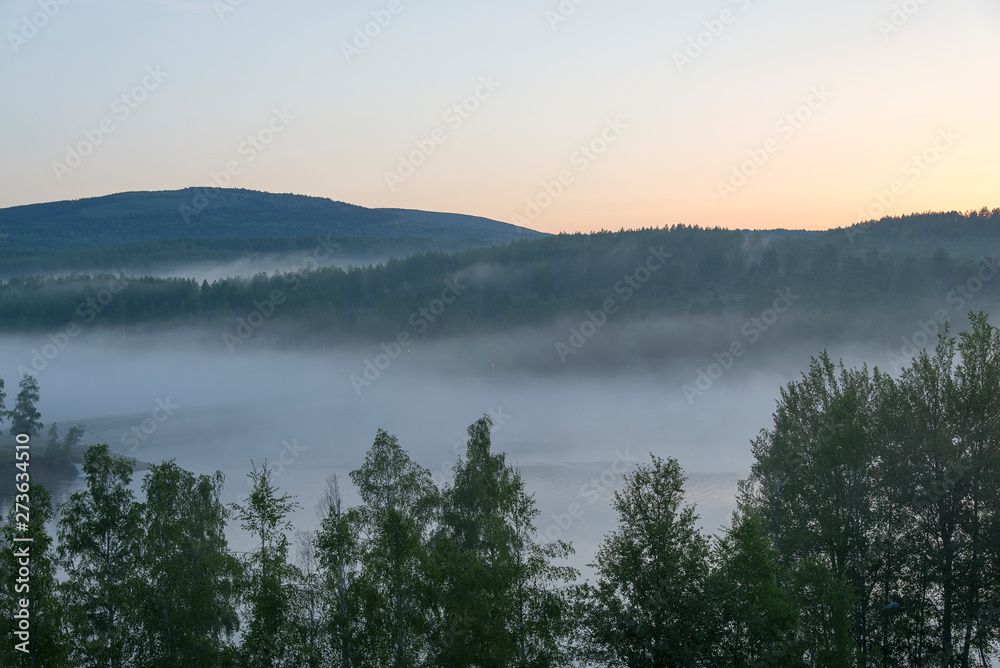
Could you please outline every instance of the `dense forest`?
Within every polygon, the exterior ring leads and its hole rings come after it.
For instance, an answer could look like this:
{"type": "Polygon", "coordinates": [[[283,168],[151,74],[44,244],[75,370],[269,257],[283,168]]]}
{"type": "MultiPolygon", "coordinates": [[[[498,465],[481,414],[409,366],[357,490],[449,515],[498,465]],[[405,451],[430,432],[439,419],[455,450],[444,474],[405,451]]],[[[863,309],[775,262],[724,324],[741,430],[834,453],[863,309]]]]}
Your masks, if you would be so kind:
{"type": "MultiPolygon", "coordinates": [[[[296,666],[429,666],[828,667],[983,668],[1000,656],[1000,384],[1000,331],[980,312],[970,315],[971,329],[953,338],[946,327],[934,350],[924,351],[898,376],[835,364],[822,352],[799,379],[783,387],[772,425],[751,443],[756,459],[730,526],[713,538],[698,530],[696,509],[684,501],[684,474],[676,460],[654,455],[630,469],[611,501],[619,521],[592,557],[596,580],[580,583],[577,572],[561,564],[573,546],[538,531],[538,510],[519,473],[492,447],[489,415],[469,426],[466,452],[443,487],[389,433],[379,430],[362,466],[349,474],[362,502],[343,509],[339,481],[331,476],[323,499],[297,499],[275,487],[267,462],[252,466],[250,496],[229,506],[222,504],[223,475],[194,475],[169,461],[148,468],[139,500],[130,489],[134,467],[102,446],[90,447],[85,457],[86,486],[55,509],[45,488],[18,477],[32,517],[25,527],[9,509],[0,536],[0,622],[7,637],[18,638],[19,624],[30,624],[30,655],[5,644],[4,666],[296,666]],[[317,533],[294,533],[287,516],[301,502],[317,502],[322,524],[317,533]],[[229,550],[223,530],[232,520],[257,540],[257,547],[243,555],[229,550]],[[21,547],[30,539],[30,588],[17,589],[21,547]]],[[[27,420],[38,389],[22,379],[13,431],[36,436],[42,424],[27,420]]],[[[566,518],[580,518],[580,507],[569,506],[566,518]]]]}
{"type": "Polygon", "coordinates": [[[377,264],[390,257],[399,257],[432,251],[455,252],[490,245],[487,241],[472,239],[439,239],[414,237],[320,236],[260,238],[182,239],[131,243],[93,248],[45,249],[10,249],[0,245],[0,278],[30,275],[54,275],[76,273],[107,273],[109,269],[133,275],[159,271],[172,271],[197,265],[216,265],[239,262],[273,262],[276,256],[302,259],[319,246],[329,257],[323,259],[338,264],[351,263],[357,265],[377,264]]]}
{"type": "Polygon", "coordinates": [[[1000,281],[990,280],[1000,271],[986,239],[999,240],[1000,210],[963,214],[931,214],[911,219],[892,219],[817,235],[770,238],[733,231],[676,225],[669,228],[583,234],[565,234],[452,253],[433,251],[377,264],[344,268],[320,266],[329,253],[322,243],[301,251],[295,272],[205,281],[146,277],[120,274],[14,277],[0,284],[0,332],[59,332],[109,326],[124,333],[162,324],[191,325],[213,333],[242,327],[254,332],[253,343],[281,347],[305,345],[337,346],[355,340],[395,338],[401,327],[422,323],[419,334],[447,336],[553,324],[616,300],[617,321],[683,314],[755,315],[774,301],[776,291],[790,291],[797,296],[797,312],[817,317],[800,318],[797,336],[849,334],[854,337],[886,336],[886,320],[898,319],[908,334],[914,321],[943,308],[953,317],[963,315],[976,299],[975,308],[990,308],[1000,295],[1000,281]],[[456,288],[457,298],[433,318],[417,315],[436,300],[450,284],[456,288]]]}

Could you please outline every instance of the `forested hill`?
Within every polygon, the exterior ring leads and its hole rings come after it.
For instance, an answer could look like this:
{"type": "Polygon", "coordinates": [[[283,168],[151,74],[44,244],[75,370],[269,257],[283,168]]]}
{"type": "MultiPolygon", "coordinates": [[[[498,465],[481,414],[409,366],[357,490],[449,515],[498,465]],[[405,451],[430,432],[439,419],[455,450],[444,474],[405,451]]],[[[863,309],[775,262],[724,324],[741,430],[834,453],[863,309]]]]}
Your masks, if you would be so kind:
{"type": "Polygon", "coordinates": [[[546,236],[529,229],[481,217],[397,209],[371,209],[323,198],[288,194],[275,194],[241,189],[189,188],[173,191],[119,193],[102,197],[29,205],[0,209],[0,245],[6,249],[59,249],[94,248],[177,239],[289,238],[328,235],[336,237],[415,238],[443,240],[472,239],[495,243],[546,236]]]}
{"type": "Polygon", "coordinates": [[[953,212],[928,212],[895,217],[885,217],[877,221],[870,221],[827,232],[820,238],[845,248],[850,247],[857,252],[863,252],[870,248],[876,248],[883,252],[892,251],[903,251],[918,255],[931,255],[940,250],[962,257],[979,257],[983,255],[992,255],[1000,257],[1000,208],[991,210],[984,208],[980,210],[966,213],[953,212]]]}
{"type": "Polygon", "coordinates": [[[329,340],[390,336],[453,283],[461,293],[428,330],[431,335],[475,333],[525,325],[547,325],[613,304],[616,322],[680,314],[729,314],[740,317],[756,316],[789,290],[796,296],[796,311],[810,327],[827,334],[831,326],[886,335],[886,319],[896,318],[904,325],[945,308],[951,318],[1000,300],[1000,268],[986,251],[1000,235],[1000,212],[935,215],[934,219],[888,220],[863,227],[852,245],[845,229],[814,236],[789,236],[769,241],[738,231],[677,225],[671,228],[552,236],[454,253],[431,252],[364,267],[309,269],[310,251],[301,251],[303,272],[225,279],[211,283],[185,279],[133,278],[115,282],[115,295],[108,293],[109,277],[15,278],[0,284],[0,331],[53,330],[83,317],[86,325],[125,327],[169,321],[210,327],[244,318],[278,294],[280,302],[261,329],[282,328],[291,336],[329,340]],[[972,244],[965,229],[977,229],[979,253],[949,253],[919,234],[913,237],[914,252],[891,241],[891,233],[910,224],[945,225],[958,220],[961,244],[972,244]],[[86,307],[103,294],[105,308],[86,307]],[[889,237],[884,252],[874,240],[889,237]],[[805,318],[806,313],[823,313],[823,317],[805,318]]]}

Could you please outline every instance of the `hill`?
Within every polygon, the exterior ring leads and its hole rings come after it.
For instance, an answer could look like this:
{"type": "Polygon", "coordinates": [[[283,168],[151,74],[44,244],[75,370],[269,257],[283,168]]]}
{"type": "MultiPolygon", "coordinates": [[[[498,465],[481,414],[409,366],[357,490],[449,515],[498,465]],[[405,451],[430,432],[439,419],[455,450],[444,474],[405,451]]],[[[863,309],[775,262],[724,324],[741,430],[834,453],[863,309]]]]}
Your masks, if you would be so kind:
{"type": "MultiPolygon", "coordinates": [[[[962,319],[971,309],[995,311],[1000,299],[1000,265],[985,252],[974,254],[969,248],[989,249],[1000,236],[1000,212],[934,214],[874,222],[852,244],[845,229],[814,235],[785,234],[765,243],[759,234],[677,225],[671,228],[556,235],[448,254],[436,251],[368,266],[327,267],[285,275],[263,274],[209,281],[172,278],[98,277],[16,278],[0,284],[0,333],[55,332],[70,327],[113,327],[122,333],[155,330],[170,323],[197,328],[214,339],[240,322],[245,331],[241,342],[290,347],[345,345],[350,339],[383,341],[407,326],[433,337],[510,332],[520,328],[553,327],[566,320],[578,325],[588,320],[594,330],[606,321],[624,329],[674,316],[723,316],[734,319],[737,335],[755,338],[773,327],[787,332],[787,341],[838,337],[885,342],[914,333],[915,323],[962,319]],[[773,324],[785,307],[775,299],[794,302],[793,314],[773,324]],[[953,254],[940,246],[951,242],[965,251],[953,254]],[[251,315],[257,324],[247,331],[251,315]]],[[[661,336],[655,345],[641,350],[642,360],[680,349],[661,336]]],[[[638,358],[618,336],[610,336],[625,357],[638,358]]]]}
{"type": "Polygon", "coordinates": [[[176,191],[130,192],[92,198],[20,206],[0,209],[0,239],[5,250],[40,249],[56,250],[111,247],[128,244],[174,240],[298,238],[316,236],[424,239],[441,241],[472,240],[485,243],[499,243],[546,236],[533,230],[481,217],[397,209],[372,209],[323,198],[289,194],[275,194],[241,189],[190,188],[176,191]]]}

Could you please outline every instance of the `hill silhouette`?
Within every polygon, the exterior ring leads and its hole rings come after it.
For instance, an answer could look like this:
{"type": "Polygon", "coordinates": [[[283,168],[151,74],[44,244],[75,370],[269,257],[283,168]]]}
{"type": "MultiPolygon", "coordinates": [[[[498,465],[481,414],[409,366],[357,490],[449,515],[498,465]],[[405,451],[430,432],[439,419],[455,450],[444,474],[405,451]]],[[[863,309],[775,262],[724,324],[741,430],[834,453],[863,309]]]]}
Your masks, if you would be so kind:
{"type": "Polygon", "coordinates": [[[121,193],[100,197],[27,205],[0,209],[0,242],[5,249],[72,249],[109,247],[135,243],[171,240],[297,238],[322,235],[392,239],[473,240],[489,243],[538,238],[546,235],[529,229],[485,218],[458,214],[394,209],[372,209],[324,198],[289,194],[275,194],[242,189],[188,188],[183,190],[121,193]]]}

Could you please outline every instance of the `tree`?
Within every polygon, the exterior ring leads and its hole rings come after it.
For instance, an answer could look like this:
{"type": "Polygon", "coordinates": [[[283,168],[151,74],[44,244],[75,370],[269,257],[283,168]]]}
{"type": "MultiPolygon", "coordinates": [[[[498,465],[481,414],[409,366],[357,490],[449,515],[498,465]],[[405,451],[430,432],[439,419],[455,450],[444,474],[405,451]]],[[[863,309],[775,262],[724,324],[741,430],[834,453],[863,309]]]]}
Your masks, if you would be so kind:
{"type": "Polygon", "coordinates": [[[843,656],[857,654],[863,662],[871,643],[865,621],[885,597],[896,595],[898,563],[905,548],[895,538],[903,509],[888,496],[884,478],[883,436],[879,408],[891,381],[884,375],[834,364],[825,352],[811,361],[808,371],[782,389],[772,429],[763,431],[753,444],[755,459],[750,479],[765,525],[774,541],[784,570],[791,573],[800,563],[811,560],[828,566],[833,578],[848,586],[857,605],[852,614],[853,637],[829,636],[834,640],[852,643],[854,648],[827,649],[828,655],[843,656]]]}
{"type": "Polygon", "coordinates": [[[318,508],[321,518],[321,527],[316,536],[315,541],[325,596],[325,608],[326,632],[330,640],[336,664],[344,668],[362,663],[363,657],[361,614],[359,606],[361,583],[359,571],[359,552],[357,531],[348,514],[343,509],[338,477],[334,474],[327,479],[325,491],[318,508]]]}
{"type": "Polygon", "coordinates": [[[12,510],[0,532],[0,611],[0,634],[6,640],[0,648],[0,664],[11,668],[34,667],[60,668],[69,666],[69,640],[65,634],[63,605],[58,596],[56,574],[57,568],[52,539],[44,527],[53,517],[51,497],[44,485],[28,484],[26,475],[18,485],[29,498],[30,514],[27,528],[19,527],[17,514],[12,510]],[[25,646],[27,653],[16,648],[22,640],[15,634],[26,611],[30,636],[25,646]],[[19,574],[25,555],[30,561],[30,576],[26,579],[19,574]],[[26,608],[21,607],[22,600],[29,602],[26,608]]]}
{"type": "Polygon", "coordinates": [[[304,668],[318,668],[329,664],[323,661],[331,653],[326,640],[326,631],[324,615],[324,595],[319,568],[319,560],[316,544],[316,532],[296,530],[295,535],[297,580],[290,583],[291,597],[289,624],[290,630],[289,634],[291,649],[289,660],[292,665],[304,668]]]}
{"type": "Polygon", "coordinates": [[[78,425],[69,428],[60,445],[58,452],[63,455],[68,455],[82,444],[82,439],[85,432],[85,425],[78,425]]]}
{"type": "Polygon", "coordinates": [[[838,369],[823,354],[800,380],[783,388],[772,430],[763,432],[754,445],[755,462],[748,487],[780,554],[781,579],[801,611],[799,627],[807,657],[821,665],[973,667],[987,664],[1000,638],[997,555],[1000,550],[1000,442],[1000,332],[981,314],[970,314],[971,330],[954,339],[945,325],[933,352],[922,351],[896,380],[877,371],[838,369]]]}
{"type": "Polygon", "coordinates": [[[19,385],[19,391],[13,409],[7,413],[11,421],[11,431],[12,435],[25,434],[34,437],[42,430],[41,416],[36,405],[40,398],[38,385],[36,379],[28,374],[24,374],[19,385]]]}
{"type": "Polygon", "coordinates": [[[890,484],[906,491],[908,540],[911,558],[903,565],[912,576],[906,599],[901,601],[911,633],[921,641],[911,649],[921,657],[932,657],[940,666],[970,666],[975,659],[994,651],[999,625],[989,611],[997,599],[998,577],[996,562],[1000,508],[997,491],[1000,480],[1000,438],[995,427],[1000,419],[1000,334],[982,313],[970,315],[971,331],[962,334],[958,345],[946,326],[932,355],[924,351],[901,376],[889,400],[888,411],[891,422],[886,457],[890,464],[890,484]]]}
{"type": "Polygon", "coordinates": [[[350,510],[350,521],[358,533],[358,557],[362,574],[358,587],[361,600],[363,627],[361,634],[365,654],[372,663],[400,668],[416,665],[425,648],[427,585],[422,576],[426,555],[426,536],[436,503],[436,492],[429,471],[415,463],[399,445],[397,438],[379,429],[362,466],[350,473],[363,504],[350,510]]]}
{"type": "Polygon", "coordinates": [[[60,448],[60,443],[58,433],[58,428],[57,423],[54,422],[50,427],[47,433],[46,454],[50,456],[60,448]]]}
{"type": "Polygon", "coordinates": [[[557,665],[566,660],[563,640],[568,636],[569,601],[556,583],[575,578],[577,572],[573,568],[554,566],[552,560],[570,555],[572,548],[561,541],[542,546],[535,542],[533,521],[539,514],[532,497],[526,494],[520,473],[506,465],[504,455],[491,453],[491,419],[486,415],[469,427],[466,457],[455,465],[455,483],[443,491],[440,525],[432,541],[431,580],[437,593],[431,660],[440,665],[518,666],[557,665]]]}
{"type": "Polygon", "coordinates": [[[83,470],[86,476],[86,489],[74,493],[62,507],[58,524],[59,560],[66,574],[63,590],[72,636],[71,659],[75,665],[120,668],[132,661],[138,650],[138,606],[142,573],[138,558],[141,546],[143,506],[136,501],[129,486],[132,480],[133,464],[129,461],[110,455],[108,445],[90,447],[84,455],[83,470]]]}
{"type": "Polygon", "coordinates": [[[142,666],[218,666],[226,654],[227,642],[239,627],[235,605],[235,584],[239,574],[239,563],[229,554],[225,531],[228,513],[221,500],[224,478],[221,472],[197,476],[179,467],[173,460],[149,468],[142,485],[147,498],[143,510],[141,560],[143,586],[141,596],[142,666]]]}
{"type": "Polygon", "coordinates": [[[363,466],[350,474],[365,505],[355,509],[354,520],[368,540],[361,543],[361,558],[367,592],[374,605],[365,611],[367,637],[380,632],[378,618],[384,619],[386,643],[384,648],[388,663],[397,667],[415,665],[425,648],[427,582],[422,577],[426,554],[427,530],[436,505],[436,492],[427,470],[412,461],[393,436],[379,430],[363,466]]]}
{"type": "Polygon", "coordinates": [[[800,639],[810,666],[829,666],[839,668],[848,668],[853,665],[864,667],[867,660],[855,644],[856,625],[855,619],[858,602],[855,590],[832,570],[826,561],[816,556],[809,556],[793,564],[789,572],[787,588],[800,611],[799,624],[800,639]]]}
{"type": "Polygon", "coordinates": [[[252,666],[281,666],[289,652],[287,644],[291,630],[287,623],[291,602],[291,596],[285,584],[298,579],[297,570],[288,561],[289,542],[286,533],[292,529],[287,515],[300,506],[290,495],[278,495],[278,490],[271,482],[271,470],[265,461],[259,469],[252,461],[248,476],[251,482],[251,492],[244,504],[233,504],[232,507],[243,530],[260,541],[260,548],[246,557],[245,563],[244,596],[248,603],[248,622],[242,645],[242,653],[252,666]]]}
{"type": "Polygon", "coordinates": [[[781,585],[777,555],[759,513],[745,507],[734,513],[731,527],[716,543],[713,552],[713,570],[710,582],[710,596],[718,616],[717,647],[717,667],[750,668],[768,666],[803,666],[802,651],[795,641],[799,611],[781,585]]]}
{"type": "Polygon", "coordinates": [[[684,476],[676,459],[664,460],[653,455],[651,465],[641,464],[625,477],[624,488],[614,494],[613,505],[619,516],[619,527],[606,537],[598,550],[595,565],[599,578],[596,586],[585,585],[580,592],[585,599],[584,642],[590,659],[609,666],[627,666],[631,668],[704,665],[711,651],[711,614],[706,597],[709,549],[708,541],[696,527],[697,517],[692,506],[682,506],[684,476]]]}
{"type": "Polygon", "coordinates": [[[78,425],[70,428],[63,439],[59,439],[57,423],[53,423],[47,433],[46,455],[51,459],[68,456],[73,450],[80,446],[85,429],[84,425],[78,425]]]}
{"type": "Polygon", "coordinates": [[[993,651],[1000,636],[1000,623],[995,619],[989,620],[990,609],[1000,603],[1000,574],[996,557],[1000,548],[1000,436],[996,425],[1000,424],[1000,329],[990,325],[986,315],[982,312],[969,315],[971,330],[960,334],[958,345],[960,360],[953,372],[954,383],[953,420],[963,448],[955,472],[965,470],[950,486],[961,494],[959,528],[963,536],[964,552],[956,562],[959,576],[955,617],[958,632],[953,653],[961,666],[971,666],[977,658],[993,651]]]}

